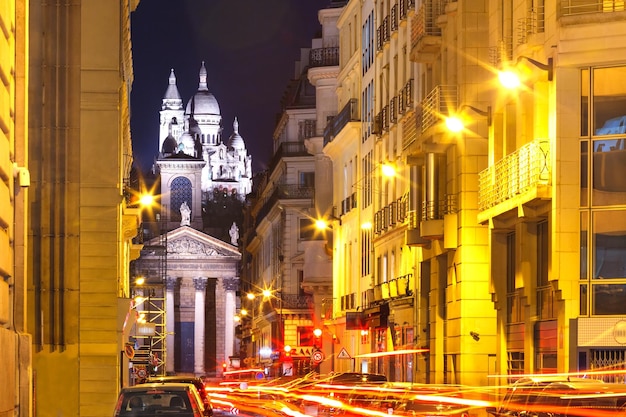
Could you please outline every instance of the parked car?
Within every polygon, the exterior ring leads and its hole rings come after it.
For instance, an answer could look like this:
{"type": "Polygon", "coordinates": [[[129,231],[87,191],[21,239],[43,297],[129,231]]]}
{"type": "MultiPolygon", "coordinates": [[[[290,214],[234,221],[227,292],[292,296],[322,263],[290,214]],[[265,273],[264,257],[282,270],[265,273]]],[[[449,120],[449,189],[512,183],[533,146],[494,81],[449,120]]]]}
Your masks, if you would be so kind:
{"type": "Polygon", "coordinates": [[[487,407],[486,411],[490,414],[496,417],[509,417],[513,415],[518,415],[526,413],[530,410],[536,410],[535,404],[542,396],[545,388],[551,384],[560,383],[568,383],[575,382],[579,384],[596,384],[602,382],[595,379],[572,377],[565,375],[536,375],[538,376],[524,377],[520,378],[508,387],[502,401],[498,402],[496,406],[487,407]]]}
{"type": "Polygon", "coordinates": [[[471,417],[484,415],[485,408],[489,403],[483,394],[474,388],[450,384],[419,384],[391,383],[384,386],[388,393],[387,398],[383,403],[383,407],[380,411],[399,416],[420,416],[437,417],[441,416],[452,417],[471,417]]]}
{"type": "Polygon", "coordinates": [[[212,409],[204,403],[194,385],[183,383],[145,383],[121,389],[114,411],[114,417],[161,417],[165,414],[172,416],[193,417],[205,417],[212,416],[212,409]]]}
{"type": "Polygon", "coordinates": [[[626,400],[626,385],[617,383],[606,383],[599,381],[596,383],[582,382],[556,382],[547,385],[535,402],[533,410],[529,410],[528,415],[533,415],[539,417],[575,417],[586,416],[595,417],[602,412],[613,413],[617,415],[623,415],[626,410],[625,406],[626,400]]]}
{"type": "Polygon", "coordinates": [[[336,416],[350,414],[346,411],[352,407],[349,403],[350,399],[358,396],[368,391],[374,390],[386,383],[388,378],[383,374],[351,372],[343,372],[326,375],[322,375],[316,378],[304,381],[297,387],[297,391],[301,393],[309,396],[308,399],[300,401],[299,407],[306,415],[329,416],[336,416]]]}
{"type": "Polygon", "coordinates": [[[198,391],[204,403],[205,402],[209,402],[209,400],[206,389],[206,386],[203,379],[199,377],[191,376],[177,375],[175,376],[167,376],[151,377],[148,381],[148,383],[185,383],[194,385],[198,391]]]}

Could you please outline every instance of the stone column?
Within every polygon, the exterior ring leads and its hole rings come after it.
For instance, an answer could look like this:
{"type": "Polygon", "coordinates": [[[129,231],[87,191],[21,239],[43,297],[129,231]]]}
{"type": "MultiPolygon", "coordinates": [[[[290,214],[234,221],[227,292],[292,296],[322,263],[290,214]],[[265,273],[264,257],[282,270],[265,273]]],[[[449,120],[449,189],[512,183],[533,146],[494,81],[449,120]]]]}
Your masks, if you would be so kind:
{"type": "Polygon", "coordinates": [[[195,294],[195,306],[194,315],[195,319],[194,326],[194,373],[198,375],[205,374],[204,359],[205,335],[205,295],[207,282],[207,278],[203,277],[194,278],[195,294]]]}
{"type": "Polygon", "coordinates": [[[166,373],[171,374],[175,373],[175,332],[174,334],[175,324],[174,297],[174,293],[177,283],[177,278],[173,277],[166,277],[165,316],[165,328],[166,332],[165,343],[165,352],[166,356],[165,359],[166,373]]]}
{"type": "Polygon", "coordinates": [[[236,277],[222,279],[225,292],[225,347],[224,358],[227,364],[230,357],[233,356],[234,350],[234,336],[235,324],[234,319],[236,312],[236,293],[239,283],[239,279],[236,277]]]}

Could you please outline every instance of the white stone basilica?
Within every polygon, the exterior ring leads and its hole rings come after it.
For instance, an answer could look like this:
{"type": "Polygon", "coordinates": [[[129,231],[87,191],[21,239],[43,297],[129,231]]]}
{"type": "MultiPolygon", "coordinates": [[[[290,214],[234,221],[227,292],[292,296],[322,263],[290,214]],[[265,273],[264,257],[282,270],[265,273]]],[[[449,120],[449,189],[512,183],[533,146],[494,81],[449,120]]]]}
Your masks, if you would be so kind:
{"type": "Polygon", "coordinates": [[[222,137],[222,118],[219,105],[215,97],[208,89],[207,71],[203,61],[199,73],[199,84],[197,92],[192,96],[185,106],[177,87],[174,69],[170,73],[168,86],[162,101],[160,116],[159,153],[156,163],[161,177],[162,204],[171,209],[170,218],[176,222],[180,217],[180,206],[186,201],[190,206],[193,217],[190,222],[192,227],[201,228],[201,213],[202,203],[212,199],[215,193],[232,195],[243,201],[252,188],[252,161],[239,130],[239,124],[236,118],[233,123],[233,132],[226,142],[222,137]],[[183,172],[188,180],[176,180],[183,172]]]}
{"type": "Polygon", "coordinates": [[[207,71],[203,62],[200,70],[198,90],[185,106],[177,88],[174,70],[171,71],[160,114],[159,152],[156,165],[160,180],[160,230],[144,241],[139,258],[133,262],[133,275],[146,277],[146,283],[134,288],[134,294],[149,298],[150,305],[137,308],[139,314],[147,315],[156,325],[156,334],[148,339],[140,339],[137,345],[145,349],[148,344],[157,362],[156,372],[160,374],[190,373],[218,378],[225,364],[229,365],[232,355],[237,356],[238,343],[235,333],[236,293],[239,283],[241,255],[238,249],[239,230],[234,217],[227,220],[224,214],[234,216],[237,210],[227,208],[218,213],[213,207],[242,204],[252,185],[251,158],[247,153],[244,141],[239,133],[237,118],[233,123],[233,132],[225,143],[222,139],[222,119],[218,102],[208,88],[207,71]]]}

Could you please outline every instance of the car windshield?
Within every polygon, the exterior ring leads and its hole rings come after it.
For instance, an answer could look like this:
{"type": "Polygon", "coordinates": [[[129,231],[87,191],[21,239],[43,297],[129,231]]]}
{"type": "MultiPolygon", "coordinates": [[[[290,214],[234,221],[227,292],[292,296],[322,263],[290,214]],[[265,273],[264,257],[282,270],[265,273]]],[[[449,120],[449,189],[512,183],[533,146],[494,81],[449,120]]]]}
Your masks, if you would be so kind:
{"type": "Polygon", "coordinates": [[[120,403],[119,416],[143,416],[147,417],[156,415],[169,414],[174,414],[184,416],[193,416],[193,409],[188,394],[184,391],[179,390],[173,391],[162,389],[152,389],[145,391],[135,391],[123,393],[123,395],[120,403]]]}

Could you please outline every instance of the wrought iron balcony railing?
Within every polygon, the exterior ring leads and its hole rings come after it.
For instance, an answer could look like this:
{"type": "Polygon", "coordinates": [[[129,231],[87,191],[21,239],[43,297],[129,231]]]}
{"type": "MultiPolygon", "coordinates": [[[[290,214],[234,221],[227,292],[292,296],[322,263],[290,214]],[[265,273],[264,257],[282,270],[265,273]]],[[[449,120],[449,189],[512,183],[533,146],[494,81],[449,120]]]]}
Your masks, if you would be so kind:
{"type": "Polygon", "coordinates": [[[283,142],[273,156],[270,162],[269,167],[269,172],[272,173],[282,158],[289,157],[308,156],[310,155],[307,150],[303,142],[283,142]]]}
{"type": "Polygon", "coordinates": [[[360,121],[358,104],[357,99],[350,99],[340,112],[329,120],[324,131],[324,146],[333,140],[336,135],[340,133],[343,128],[349,123],[355,121],[360,121]]]}
{"type": "Polygon", "coordinates": [[[257,225],[269,212],[274,205],[281,199],[313,199],[314,195],[314,187],[307,187],[299,185],[292,185],[285,184],[281,185],[277,185],[272,194],[264,202],[256,217],[257,221],[257,225]]]}
{"type": "Polygon", "coordinates": [[[339,65],[339,47],[326,47],[324,48],[319,48],[311,49],[309,55],[309,63],[310,67],[337,66],[339,65]]]}

